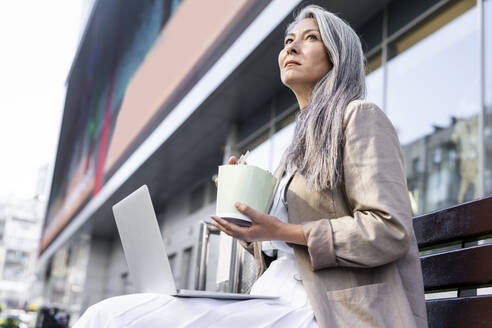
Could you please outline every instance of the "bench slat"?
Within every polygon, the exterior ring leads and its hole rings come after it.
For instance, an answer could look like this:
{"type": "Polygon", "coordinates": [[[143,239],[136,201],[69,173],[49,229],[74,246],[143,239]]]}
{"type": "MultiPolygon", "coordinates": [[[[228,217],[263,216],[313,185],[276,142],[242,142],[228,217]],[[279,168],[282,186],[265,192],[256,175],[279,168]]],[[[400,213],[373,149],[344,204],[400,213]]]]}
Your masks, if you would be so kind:
{"type": "Polygon", "coordinates": [[[423,256],[421,260],[424,283],[425,290],[471,286],[492,283],[492,244],[487,245],[477,246],[462,249],[449,251],[433,255],[423,256]]]}
{"type": "Polygon", "coordinates": [[[441,210],[416,217],[413,220],[414,229],[418,244],[420,248],[441,243],[484,235],[492,233],[492,196],[458,205],[447,209],[441,210]]]}
{"type": "Polygon", "coordinates": [[[455,298],[432,300],[426,301],[429,328],[468,327],[479,328],[492,327],[492,295],[488,295],[486,296],[478,296],[462,298],[455,298]]]}

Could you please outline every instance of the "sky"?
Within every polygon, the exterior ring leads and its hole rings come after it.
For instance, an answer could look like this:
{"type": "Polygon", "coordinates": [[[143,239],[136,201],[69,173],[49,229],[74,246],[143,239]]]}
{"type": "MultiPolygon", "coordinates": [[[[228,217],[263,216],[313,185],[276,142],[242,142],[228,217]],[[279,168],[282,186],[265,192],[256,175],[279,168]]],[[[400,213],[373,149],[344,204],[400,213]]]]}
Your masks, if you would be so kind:
{"type": "Polygon", "coordinates": [[[89,0],[16,0],[14,1],[0,1],[0,38],[2,45],[0,55],[0,193],[0,199],[9,197],[20,198],[29,198],[34,196],[39,170],[43,165],[50,164],[50,173],[54,162],[65,95],[65,83],[82,31],[93,1],[89,0]]]}

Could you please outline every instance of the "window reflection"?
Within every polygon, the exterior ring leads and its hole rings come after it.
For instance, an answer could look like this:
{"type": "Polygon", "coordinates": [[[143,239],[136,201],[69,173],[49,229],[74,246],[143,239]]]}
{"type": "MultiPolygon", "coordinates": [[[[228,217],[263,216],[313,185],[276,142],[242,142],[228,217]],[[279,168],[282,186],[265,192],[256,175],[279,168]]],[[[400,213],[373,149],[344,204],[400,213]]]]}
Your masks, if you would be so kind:
{"type": "Polygon", "coordinates": [[[266,170],[272,171],[271,166],[270,168],[271,139],[269,138],[264,141],[264,142],[260,144],[255,148],[248,148],[250,151],[247,161],[248,164],[257,166],[266,170]]]}
{"type": "Polygon", "coordinates": [[[379,52],[367,60],[366,71],[366,86],[367,92],[366,99],[374,103],[380,107],[380,108],[384,109],[383,92],[384,85],[383,84],[384,75],[381,60],[381,52],[379,52]]]}
{"type": "Polygon", "coordinates": [[[387,63],[388,71],[387,113],[394,124],[401,142],[407,167],[408,186],[411,196],[415,214],[426,212],[474,199],[478,196],[477,184],[478,172],[477,154],[478,136],[478,113],[480,108],[478,51],[479,45],[476,7],[469,9],[471,1],[462,1],[448,7],[394,43],[391,48],[395,56],[387,63]]]}
{"type": "Polygon", "coordinates": [[[275,169],[280,163],[281,158],[284,152],[291,142],[294,134],[295,123],[291,123],[280,130],[273,136],[274,150],[272,154],[272,167],[275,169]]]}
{"type": "Polygon", "coordinates": [[[484,189],[485,195],[492,195],[492,0],[487,0],[483,2],[484,16],[484,66],[484,92],[485,90],[484,99],[485,103],[484,116],[484,127],[483,132],[485,152],[484,189]]]}
{"type": "MultiPolygon", "coordinates": [[[[478,15],[475,0],[461,0],[448,3],[388,45],[387,80],[385,84],[381,50],[367,58],[366,70],[367,100],[375,103],[385,111],[394,124],[401,142],[406,166],[407,179],[413,214],[420,214],[475,199],[479,196],[478,183],[478,116],[480,109],[480,77],[478,15]]],[[[492,142],[486,142],[492,139],[492,74],[492,13],[492,0],[485,0],[484,5],[485,37],[485,84],[486,113],[484,131],[486,154],[485,193],[492,194],[492,142]]],[[[292,120],[270,138],[266,135],[260,144],[252,150],[249,162],[273,171],[277,166],[284,151],[293,136],[294,124],[292,120]]]]}
{"type": "Polygon", "coordinates": [[[280,163],[281,158],[285,150],[291,142],[294,132],[295,124],[293,121],[295,115],[291,115],[284,121],[279,124],[280,129],[272,135],[274,136],[267,139],[263,138],[264,141],[255,148],[254,149],[254,144],[249,148],[250,154],[247,160],[248,164],[254,165],[262,168],[268,170],[273,173],[280,163]]]}

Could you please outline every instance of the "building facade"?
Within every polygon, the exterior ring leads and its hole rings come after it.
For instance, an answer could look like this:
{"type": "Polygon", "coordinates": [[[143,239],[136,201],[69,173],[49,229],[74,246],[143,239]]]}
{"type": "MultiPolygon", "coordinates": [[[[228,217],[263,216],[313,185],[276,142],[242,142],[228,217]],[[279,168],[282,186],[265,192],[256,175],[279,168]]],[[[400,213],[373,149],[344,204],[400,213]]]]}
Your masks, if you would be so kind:
{"type": "MultiPolygon", "coordinates": [[[[111,211],[112,205],[143,184],[149,186],[170,261],[179,287],[193,288],[195,281],[199,222],[215,212],[215,187],[210,178],[229,156],[251,151],[248,163],[273,171],[292,137],[298,108],[294,95],[280,82],[276,58],[282,46],[284,30],[298,8],[313,2],[341,15],[359,34],[367,59],[367,99],[374,102],[384,110],[397,129],[405,159],[410,197],[415,216],[492,194],[492,0],[382,0],[360,1],[241,0],[179,1],[158,0],[130,1],[101,0],[95,2],[67,81],[67,96],[42,240],[39,265],[45,284],[43,297],[47,304],[59,304],[71,310],[75,317],[89,305],[108,297],[134,291],[111,211]]],[[[227,288],[231,241],[225,236],[211,237],[205,288],[212,290],[227,288]]]]}

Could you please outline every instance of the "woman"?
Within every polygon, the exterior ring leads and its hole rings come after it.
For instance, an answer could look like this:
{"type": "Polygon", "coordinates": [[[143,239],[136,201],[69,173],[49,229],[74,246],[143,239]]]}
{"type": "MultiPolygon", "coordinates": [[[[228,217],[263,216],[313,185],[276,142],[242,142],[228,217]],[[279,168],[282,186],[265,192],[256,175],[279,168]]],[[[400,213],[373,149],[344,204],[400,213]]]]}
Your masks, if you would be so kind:
{"type": "MultiPolygon", "coordinates": [[[[192,299],[180,300],[164,295],[135,295],[106,300],[89,309],[75,327],[89,326],[91,321],[111,325],[155,326],[218,327],[230,325],[257,327],[427,327],[426,313],[421,270],[412,223],[401,149],[394,129],[384,113],[373,104],[361,100],[365,91],[364,58],[359,39],[353,30],[339,18],[317,6],[308,6],[302,10],[287,30],[283,47],[278,59],[282,82],[293,91],[299,104],[294,137],[275,173],[280,182],[269,214],[261,213],[244,204],[236,203],[238,209],[253,220],[251,228],[239,227],[215,216],[213,224],[226,233],[240,240],[243,246],[255,256],[259,267],[259,277],[251,289],[252,294],[275,293],[282,297],[277,301],[254,300],[242,302],[192,299]],[[267,268],[265,259],[267,255],[276,258],[267,268]],[[189,314],[189,321],[182,321],[189,314]]],[[[237,159],[231,158],[230,163],[235,164],[237,159]]]]}

